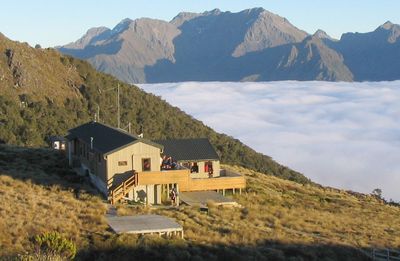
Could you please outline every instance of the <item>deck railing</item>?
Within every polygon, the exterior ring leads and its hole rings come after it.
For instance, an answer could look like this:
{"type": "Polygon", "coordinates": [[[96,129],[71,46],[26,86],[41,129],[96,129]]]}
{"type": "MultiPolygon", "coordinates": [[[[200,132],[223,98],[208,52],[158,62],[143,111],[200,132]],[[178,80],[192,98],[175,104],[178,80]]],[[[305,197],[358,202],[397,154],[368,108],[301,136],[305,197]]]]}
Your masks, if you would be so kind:
{"type": "Polygon", "coordinates": [[[400,260],[400,251],[391,249],[373,249],[372,254],[372,255],[373,260],[385,260],[392,261],[390,260],[396,261],[400,260]]]}
{"type": "Polygon", "coordinates": [[[187,187],[189,176],[189,170],[185,169],[181,169],[179,170],[167,170],[159,171],[143,172],[139,172],[138,175],[138,185],[164,184],[173,184],[178,183],[182,189],[182,187],[187,187]]]}
{"type": "Polygon", "coordinates": [[[209,190],[232,189],[241,189],[245,188],[246,184],[246,180],[243,176],[232,172],[226,173],[226,176],[223,176],[211,178],[191,178],[189,169],[183,169],[181,170],[173,170],[150,172],[142,172],[138,173],[138,180],[137,185],[165,184],[179,184],[180,191],[200,191],[209,190]]]}
{"type": "Polygon", "coordinates": [[[189,191],[196,191],[213,190],[236,189],[244,189],[246,186],[246,182],[244,177],[242,176],[222,176],[224,177],[209,178],[205,178],[191,179],[190,182],[189,187],[189,191]]]}

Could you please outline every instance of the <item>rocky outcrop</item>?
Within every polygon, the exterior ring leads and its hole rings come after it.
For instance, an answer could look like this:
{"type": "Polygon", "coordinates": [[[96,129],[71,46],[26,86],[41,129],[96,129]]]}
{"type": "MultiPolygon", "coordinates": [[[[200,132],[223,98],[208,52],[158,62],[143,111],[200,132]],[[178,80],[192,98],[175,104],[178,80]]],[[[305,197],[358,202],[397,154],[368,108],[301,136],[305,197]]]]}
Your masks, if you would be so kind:
{"type": "Polygon", "coordinates": [[[23,87],[25,82],[23,70],[22,65],[22,63],[16,59],[15,58],[15,54],[13,49],[6,49],[5,54],[7,58],[7,64],[12,74],[12,77],[14,82],[14,86],[17,87],[23,87]]]}
{"type": "Polygon", "coordinates": [[[292,79],[307,80],[345,81],[353,81],[353,74],[345,64],[342,56],[334,50],[326,46],[319,37],[309,36],[301,43],[293,46],[291,52],[284,60],[285,61],[284,65],[279,67],[285,74],[290,75],[292,79]]]}
{"type": "Polygon", "coordinates": [[[256,9],[252,9],[245,11],[246,13],[256,12],[258,13],[253,22],[245,34],[243,42],[237,46],[232,55],[232,56],[237,57],[245,55],[246,53],[264,50],[264,49],[292,43],[301,42],[307,35],[307,33],[293,26],[287,19],[269,12],[261,8],[256,9]]]}

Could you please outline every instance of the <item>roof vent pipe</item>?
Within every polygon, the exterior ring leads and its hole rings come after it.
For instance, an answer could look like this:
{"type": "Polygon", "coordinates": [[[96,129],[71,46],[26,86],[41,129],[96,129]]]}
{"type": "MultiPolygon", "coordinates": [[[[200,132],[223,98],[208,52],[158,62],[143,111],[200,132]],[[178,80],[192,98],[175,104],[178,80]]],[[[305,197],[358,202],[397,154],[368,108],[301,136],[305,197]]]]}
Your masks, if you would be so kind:
{"type": "Polygon", "coordinates": [[[138,136],[139,138],[143,138],[144,137],[143,126],[142,124],[140,127],[140,134],[138,136]]]}

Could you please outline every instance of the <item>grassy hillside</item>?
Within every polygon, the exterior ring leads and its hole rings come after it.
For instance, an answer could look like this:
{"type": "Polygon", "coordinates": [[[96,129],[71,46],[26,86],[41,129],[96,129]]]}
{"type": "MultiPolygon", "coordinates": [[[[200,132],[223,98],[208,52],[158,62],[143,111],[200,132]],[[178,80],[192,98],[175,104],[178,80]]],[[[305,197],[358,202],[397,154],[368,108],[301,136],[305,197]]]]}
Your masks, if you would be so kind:
{"type": "Polygon", "coordinates": [[[322,188],[312,185],[303,185],[238,167],[223,166],[246,175],[248,187],[242,194],[233,196],[243,208],[215,207],[210,203],[209,213],[200,212],[196,207],[182,206],[178,209],[154,209],[122,205],[117,206],[117,214],[155,213],[173,217],[184,227],[185,241],[178,239],[169,240],[152,236],[140,237],[132,235],[115,235],[108,228],[104,219],[105,207],[94,189],[72,173],[66,166],[65,160],[59,153],[49,150],[20,148],[0,145],[0,191],[2,200],[0,202],[0,256],[11,256],[27,252],[33,255],[36,251],[31,237],[44,232],[56,231],[76,243],[78,251],[76,258],[80,260],[130,260],[135,259],[158,260],[213,260],[222,259],[245,260],[369,260],[364,253],[374,248],[400,248],[400,208],[388,205],[372,196],[358,194],[353,195],[343,191],[330,188],[322,188]]]}
{"type": "Polygon", "coordinates": [[[47,137],[56,134],[65,135],[67,130],[77,125],[93,119],[98,107],[100,108],[100,121],[115,126],[117,125],[116,109],[116,91],[111,89],[119,84],[121,88],[121,125],[126,127],[130,121],[136,134],[143,125],[145,137],[151,139],[200,137],[208,137],[217,150],[223,163],[236,164],[251,169],[297,181],[301,183],[309,183],[308,179],[301,174],[277,163],[269,157],[256,152],[239,141],[226,135],[217,133],[199,121],[194,119],[179,109],[170,105],[158,97],[146,93],[137,87],[120,82],[113,77],[96,71],[86,62],[62,55],[54,50],[34,49],[25,44],[11,41],[0,34],[0,142],[28,146],[37,146],[44,145],[47,137]]]}
{"type": "Polygon", "coordinates": [[[196,208],[186,207],[179,211],[169,209],[155,210],[145,210],[120,206],[119,212],[121,215],[144,212],[152,212],[172,217],[178,220],[184,226],[186,239],[211,245],[249,245],[256,246],[265,241],[272,242],[278,242],[287,246],[301,245],[310,246],[335,246],[361,248],[367,249],[372,247],[379,248],[400,248],[400,208],[396,206],[391,206],[371,195],[357,194],[336,189],[320,187],[312,185],[303,185],[269,176],[239,167],[223,166],[226,168],[245,175],[248,187],[244,194],[232,196],[244,207],[242,209],[213,207],[212,202],[209,216],[200,212],[196,208]]]}
{"type": "Polygon", "coordinates": [[[57,231],[71,239],[82,248],[88,246],[90,234],[101,233],[107,228],[104,216],[105,207],[95,189],[91,187],[87,181],[76,176],[74,172],[68,169],[68,163],[63,155],[46,149],[30,149],[0,145],[0,193],[1,197],[0,206],[0,256],[34,251],[31,241],[33,236],[49,231],[57,231]]]}

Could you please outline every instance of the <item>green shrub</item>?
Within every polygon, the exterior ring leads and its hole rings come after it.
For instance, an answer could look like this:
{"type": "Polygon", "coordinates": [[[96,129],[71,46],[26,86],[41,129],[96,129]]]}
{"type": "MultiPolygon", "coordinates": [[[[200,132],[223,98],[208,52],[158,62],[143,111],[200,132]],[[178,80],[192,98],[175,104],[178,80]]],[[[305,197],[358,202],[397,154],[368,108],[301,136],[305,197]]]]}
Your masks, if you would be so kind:
{"type": "Polygon", "coordinates": [[[70,240],[63,237],[60,233],[56,232],[47,232],[49,233],[44,233],[40,235],[37,235],[33,238],[35,249],[42,253],[47,253],[51,255],[59,255],[67,259],[72,259],[75,257],[77,250],[75,244],[70,240]]]}

